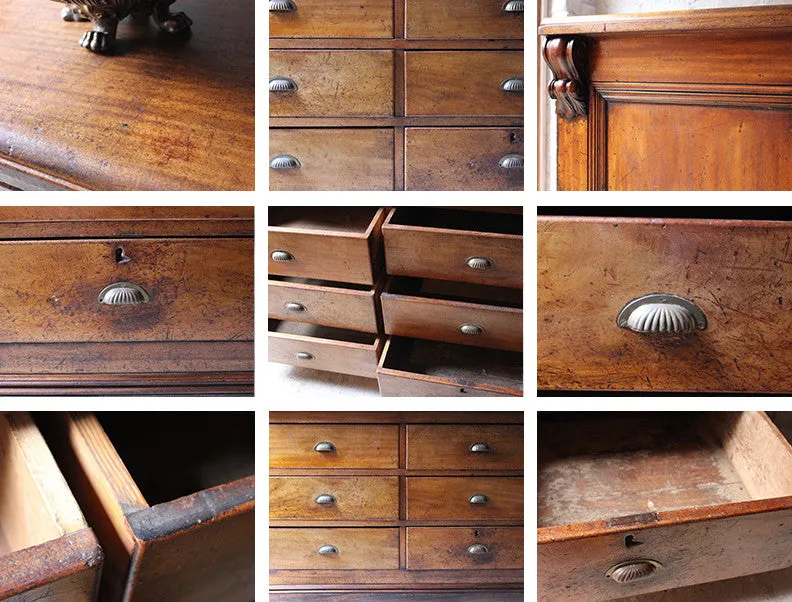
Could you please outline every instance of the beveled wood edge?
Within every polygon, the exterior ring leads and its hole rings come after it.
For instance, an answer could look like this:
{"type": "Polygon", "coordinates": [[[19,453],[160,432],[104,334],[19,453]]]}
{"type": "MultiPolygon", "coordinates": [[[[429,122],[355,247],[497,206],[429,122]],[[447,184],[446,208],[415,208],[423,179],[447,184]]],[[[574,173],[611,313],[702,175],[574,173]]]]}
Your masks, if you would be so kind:
{"type": "Polygon", "coordinates": [[[469,237],[473,236],[483,238],[510,240],[523,244],[523,234],[509,234],[471,230],[454,229],[431,226],[418,226],[398,224],[393,224],[392,219],[397,209],[409,207],[393,207],[390,211],[386,220],[382,226],[383,234],[388,230],[398,230],[408,232],[420,232],[424,233],[428,231],[447,235],[469,237]]]}
{"type": "Polygon", "coordinates": [[[550,224],[555,222],[617,224],[634,224],[663,227],[668,226],[676,227],[685,226],[732,228],[757,228],[766,229],[770,228],[787,229],[792,228],[792,221],[748,220],[726,219],[715,219],[669,218],[596,216],[538,215],[537,220],[538,226],[550,224]]]}
{"type": "Polygon", "coordinates": [[[455,51],[460,50],[480,51],[495,50],[524,50],[524,39],[509,37],[499,38],[495,37],[481,38],[347,38],[271,38],[269,40],[269,50],[404,50],[408,51],[415,50],[455,51]]]}
{"type": "Polygon", "coordinates": [[[482,587],[503,588],[505,584],[512,584],[516,587],[523,587],[523,569],[486,569],[474,571],[465,569],[437,570],[405,570],[401,569],[377,570],[361,570],[357,569],[338,570],[270,569],[270,590],[286,589],[291,590],[313,589],[317,588],[331,590],[337,587],[341,589],[393,589],[396,585],[400,589],[417,587],[422,588],[446,588],[452,585],[458,587],[482,587]],[[347,578],[345,583],[337,583],[338,574],[344,574],[347,578]],[[348,583],[354,580],[358,583],[348,583]]]}
{"type": "Polygon", "coordinates": [[[524,421],[524,415],[523,411],[515,412],[491,411],[447,411],[391,411],[345,412],[329,411],[311,412],[289,411],[269,411],[269,424],[398,424],[402,423],[415,424],[501,424],[505,425],[516,424],[522,425],[524,421]]]}
{"type": "Polygon", "coordinates": [[[290,128],[314,128],[333,129],[346,127],[380,129],[397,128],[396,137],[400,128],[440,128],[449,129],[453,128],[464,129],[524,129],[524,122],[521,116],[471,116],[467,115],[457,116],[402,116],[362,117],[269,117],[269,129],[290,128]]]}
{"type": "Polygon", "coordinates": [[[377,288],[377,284],[364,284],[370,287],[368,290],[352,289],[344,288],[339,286],[327,285],[321,285],[274,280],[268,277],[268,286],[272,287],[296,289],[320,292],[330,292],[347,295],[367,297],[373,298],[376,293],[377,288]]]}
{"type": "Polygon", "coordinates": [[[58,387],[25,388],[7,387],[0,387],[0,396],[25,397],[75,397],[98,396],[104,397],[159,396],[165,397],[178,396],[205,397],[250,397],[254,395],[253,385],[212,385],[199,387],[195,386],[175,386],[169,387],[149,386],[138,386],[122,388],[109,386],[77,387],[62,388],[58,387]]]}
{"type": "Polygon", "coordinates": [[[255,511],[255,474],[170,501],[141,509],[125,511],[125,519],[136,539],[141,542],[150,542],[169,537],[177,533],[204,526],[214,521],[240,514],[255,511]]]}
{"type": "MultiPolygon", "coordinates": [[[[364,333],[374,336],[374,340],[371,344],[359,343],[334,339],[321,338],[312,336],[300,335],[268,331],[268,337],[273,338],[311,343],[325,345],[329,345],[335,347],[344,347],[366,351],[376,351],[378,359],[382,344],[382,337],[377,333],[364,333]]],[[[273,318],[271,318],[279,322],[286,321],[273,318]]]]}
{"type": "Polygon", "coordinates": [[[642,13],[607,14],[599,15],[542,19],[537,34],[546,36],[563,35],[595,35],[602,36],[616,34],[657,32],[662,33],[688,33],[701,36],[703,32],[737,32],[749,30],[760,30],[764,32],[792,30],[792,4],[748,7],[703,9],[642,13]]]}
{"type": "Polygon", "coordinates": [[[390,287],[391,283],[394,278],[414,278],[423,280],[427,278],[414,277],[398,275],[389,275],[386,287],[381,294],[381,298],[425,305],[430,304],[434,306],[441,306],[453,308],[464,308],[502,313],[508,313],[522,317],[523,313],[523,309],[499,305],[495,305],[471,301],[455,301],[435,298],[433,297],[420,297],[416,296],[390,292],[390,287]]]}
{"type": "MultiPolygon", "coordinates": [[[[0,598],[4,599],[25,593],[26,591],[52,583],[86,569],[99,568],[104,560],[104,554],[93,532],[89,527],[44,543],[0,556],[0,598]]],[[[93,598],[95,598],[99,582],[97,577],[93,598]]]]}
{"type": "Polygon", "coordinates": [[[384,208],[380,207],[367,207],[374,210],[373,216],[366,228],[360,233],[354,232],[330,230],[313,230],[305,228],[274,226],[268,224],[267,228],[269,232],[273,232],[289,234],[296,234],[302,236],[319,236],[323,237],[330,236],[342,238],[347,238],[359,240],[368,240],[371,235],[379,217],[384,208]]]}
{"type": "Polygon", "coordinates": [[[0,179],[4,176],[12,178],[16,181],[8,183],[14,185],[18,184],[25,187],[30,190],[49,191],[86,191],[91,189],[86,188],[62,178],[45,172],[33,167],[12,160],[0,152],[0,179]]]}
{"type": "Polygon", "coordinates": [[[168,373],[125,373],[46,374],[0,374],[0,393],[5,387],[22,388],[52,387],[64,388],[73,387],[172,387],[230,385],[253,386],[253,372],[168,373]]]}

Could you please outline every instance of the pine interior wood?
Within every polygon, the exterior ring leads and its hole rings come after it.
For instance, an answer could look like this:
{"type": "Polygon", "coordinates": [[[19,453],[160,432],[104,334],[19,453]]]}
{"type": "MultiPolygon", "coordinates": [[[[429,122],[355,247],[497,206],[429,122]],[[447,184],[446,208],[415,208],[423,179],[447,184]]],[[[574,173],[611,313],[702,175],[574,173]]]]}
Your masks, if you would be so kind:
{"type": "Polygon", "coordinates": [[[377,208],[361,207],[315,207],[308,211],[303,207],[281,207],[273,206],[268,209],[268,227],[296,230],[312,230],[334,232],[340,232],[357,235],[368,235],[378,212],[377,208]]]}

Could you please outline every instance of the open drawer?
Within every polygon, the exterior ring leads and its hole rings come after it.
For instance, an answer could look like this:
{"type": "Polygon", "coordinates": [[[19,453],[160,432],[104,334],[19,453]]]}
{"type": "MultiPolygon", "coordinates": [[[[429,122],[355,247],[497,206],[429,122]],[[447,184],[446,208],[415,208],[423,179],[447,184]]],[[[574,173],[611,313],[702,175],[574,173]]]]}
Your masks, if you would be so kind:
{"type": "Polygon", "coordinates": [[[102,576],[100,600],[157,601],[231,601],[248,602],[254,598],[254,418],[252,412],[110,412],[103,414],[46,414],[39,421],[77,498],[95,530],[105,552],[106,560],[102,576]]]}
{"type": "Polygon", "coordinates": [[[381,396],[522,396],[522,354],[510,351],[490,350],[483,352],[475,347],[417,339],[388,337],[377,372],[381,396]]]}
{"type": "Polygon", "coordinates": [[[64,600],[78,602],[96,600],[103,556],[97,540],[84,518],[41,434],[28,414],[22,413],[0,414],[0,600],[64,600]]]}
{"type": "Polygon", "coordinates": [[[540,600],[607,600],[778,569],[792,566],[792,447],[764,412],[540,414],[538,429],[538,567],[540,600]]]}
{"type": "Polygon", "coordinates": [[[523,282],[522,267],[523,217],[499,213],[468,211],[440,208],[419,208],[401,207],[391,209],[382,228],[388,274],[475,283],[506,287],[521,288],[523,282]]]}

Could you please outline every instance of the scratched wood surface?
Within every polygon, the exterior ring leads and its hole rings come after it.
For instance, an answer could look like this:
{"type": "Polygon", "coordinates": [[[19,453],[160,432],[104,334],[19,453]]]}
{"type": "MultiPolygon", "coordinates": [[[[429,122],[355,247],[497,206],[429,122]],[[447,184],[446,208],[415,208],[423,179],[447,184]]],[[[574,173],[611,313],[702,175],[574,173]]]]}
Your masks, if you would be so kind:
{"type": "Polygon", "coordinates": [[[792,392],[792,319],[789,308],[792,291],[792,224],[785,222],[540,217],[538,224],[538,384],[541,389],[792,392]],[[674,293],[695,302],[705,313],[709,327],[688,336],[655,336],[636,333],[616,326],[616,317],[624,305],[632,299],[654,292],[674,293]]]}

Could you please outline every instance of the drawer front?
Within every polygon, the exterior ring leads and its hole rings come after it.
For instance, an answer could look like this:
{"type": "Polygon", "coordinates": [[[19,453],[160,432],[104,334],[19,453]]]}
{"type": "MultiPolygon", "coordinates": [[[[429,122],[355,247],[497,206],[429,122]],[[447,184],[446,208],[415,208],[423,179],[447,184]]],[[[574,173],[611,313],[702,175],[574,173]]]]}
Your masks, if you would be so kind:
{"type": "Polygon", "coordinates": [[[0,292],[0,341],[10,343],[253,340],[253,239],[137,239],[132,240],[0,242],[0,270],[3,282],[0,292]],[[100,293],[115,284],[104,299],[105,303],[99,303],[100,293]],[[110,300],[124,297],[128,304],[110,304],[110,300]],[[144,290],[132,289],[124,283],[132,283],[144,290]]]}
{"type": "Polygon", "coordinates": [[[509,468],[518,469],[523,467],[523,426],[511,425],[407,425],[407,468],[412,469],[502,469],[509,468]]]}
{"type": "Polygon", "coordinates": [[[270,519],[315,520],[372,520],[399,519],[399,492],[398,477],[270,477],[270,519]]]}
{"type": "Polygon", "coordinates": [[[398,468],[399,430],[397,425],[348,425],[326,424],[272,424],[269,431],[270,443],[269,451],[271,468],[316,468],[329,469],[352,468],[398,468]],[[334,451],[318,452],[315,448],[321,442],[331,443],[334,451]]]}
{"type": "Polygon", "coordinates": [[[510,78],[523,76],[523,51],[406,51],[405,56],[406,76],[406,115],[497,115],[523,117],[523,91],[508,92],[501,89],[501,83],[510,78]]]}
{"type": "Polygon", "coordinates": [[[309,337],[269,333],[268,339],[268,360],[272,362],[288,364],[301,367],[372,378],[376,378],[376,371],[378,360],[378,349],[376,345],[364,345],[309,337]],[[304,359],[298,355],[308,354],[304,359]]]}
{"type": "Polygon", "coordinates": [[[405,187],[409,190],[498,190],[519,191],[524,189],[524,158],[523,129],[517,128],[405,128],[405,187]]]}
{"type": "Polygon", "coordinates": [[[297,0],[298,9],[290,12],[269,11],[270,38],[391,38],[393,34],[393,0],[359,0],[353,3],[345,2],[330,3],[325,0],[297,0]]]}
{"type": "Polygon", "coordinates": [[[418,38],[515,39],[522,39],[524,31],[523,11],[503,10],[508,4],[510,9],[515,3],[509,3],[503,0],[408,0],[406,4],[406,30],[408,38],[418,38]]]}
{"type": "Polygon", "coordinates": [[[407,527],[407,570],[432,570],[515,569],[523,569],[523,527],[507,527],[499,528],[481,527],[477,528],[459,527],[442,528],[438,527],[407,527]]]}
{"type": "Polygon", "coordinates": [[[792,266],[782,258],[788,257],[792,226],[777,222],[571,218],[540,218],[538,230],[538,387],[553,389],[613,389],[673,391],[792,391],[792,347],[788,344],[791,319],[787,301],[792,295],[792,266]],[[639,333],[617,326],[616,319],[627,302],[650,293],[671,293],[694,302],[707,317],[707,329],[676,337],[639,333]]]}
{"type": "Polygon", "coordinates": [[[461,386],[428,380],[419,376],[411,377],[378,373],[377,376],[381,397],[492,397],[513,396],[518,397],[523,394],[516,392],[512,395],[472,386],[461,386]]]}
{"type": "Polygon", "coordinates": [[[270,148],[271,166],[276,157],[286,154],[296,158],[301,166],[291,169],[270,169],[270,190],[394,190],[394,130],[388,129],[272,128],[270,132],[270,148]]]}
{"type": "Polygon", "coordinates": [[[399,568],[399,528],[271,528],[269,538],[270,570],[308,569],[312,570],[351,569],[374,570],[395,570],[399,568]],[[325,554],[318,552],[323,546],[325,554]]]}
{"type": "Polygon", "coordinates": [[[406,481],[407,519],[456,519],[463,520],[512,519],[523,520],[523,479],[519,477],[408,477],[406,481]]]}
{"type": "Polygon", "coordinates": [[[448,301],[436,301],[414,297],[383,294],[381,300],[384,325],[386,334],[443,341],[447,342],[517,351],[522,351],[522,310],[513,308],[459,303],[448,301]],[[484,331],[479,334],[464,334],[461,330],[462,325],[477,325],[484,331]]]}
{"type": "Polygon", "coordinates": [[[377,327],[374,291],[359,291],[335,287],[269,280],[268,285],[268,309],[270,318],[297,321],[365,332],[377,332],[377,327]]]}
{"type": "Polygon", "coordinates": [[[272,50],[270,54],[270,78],[289,78],[297,87],[296,91],[270,92],[270,115],[274,117],[298,116],[303,117],[319,117],[392,116],[394,108],[393,69],[393,52],[389,50],[331,50],[327,51],[301,50],[272,50]]]}

